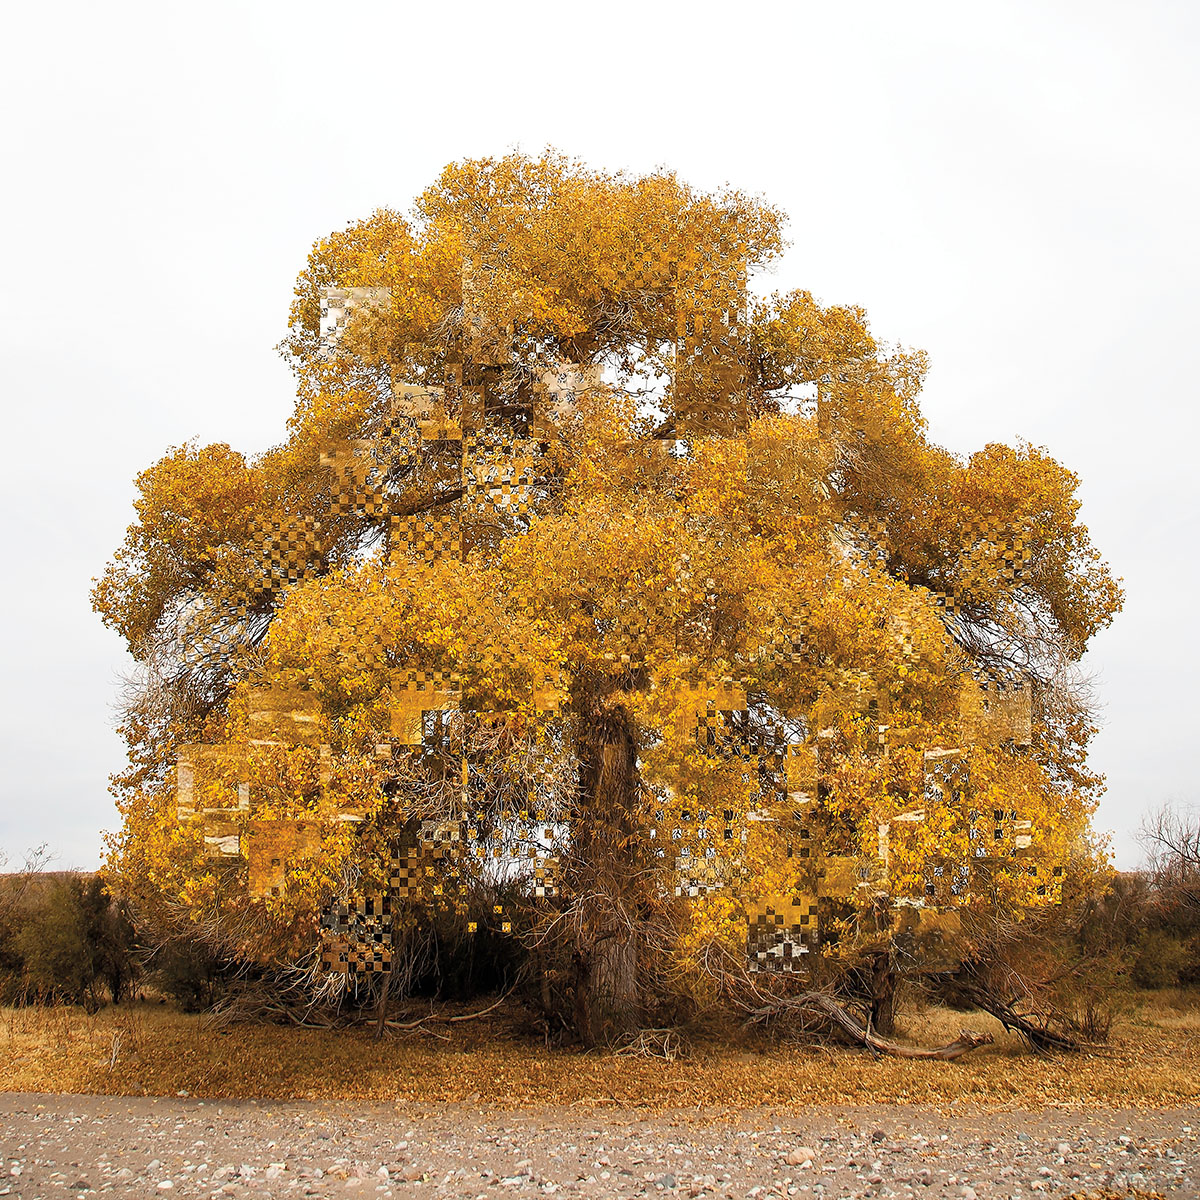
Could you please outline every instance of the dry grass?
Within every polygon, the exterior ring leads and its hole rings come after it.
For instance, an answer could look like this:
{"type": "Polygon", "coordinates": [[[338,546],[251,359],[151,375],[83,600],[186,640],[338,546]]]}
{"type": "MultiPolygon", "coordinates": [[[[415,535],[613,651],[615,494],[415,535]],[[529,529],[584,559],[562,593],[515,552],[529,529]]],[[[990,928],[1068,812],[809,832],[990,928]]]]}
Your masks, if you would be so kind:
{"type": "Polygon", "coordinates": [[[941,1107],[955,1103],[990,1108],[1061,1106],[1168,1107],[1200,1102],[1200,997],[1168,992],[1146,997],[1116,1026],[1112,1047],[1100,1053],[1044,1058],[1029,1055],[988,1016],[935,1008],[903,1014],[902,1032],[925,1045],[951,1041],[963,1025],[996,1034],[996,1042],[956,1062],[877,1060],[862,1051],[780,1046],[752,1052],[743,1047],[700,1046],[690,1058],[669,1061],[546,1049],[479,1022],[441,1028],[438,1037],[416,1034],[375,1041],[370,1030],[331,1031],[241,1025],[219,1030],[201,1018],[146,1004],[106,1009],[91,1017],[76,1009],[6,1009],[0,1012],[0,1090],[77,1093],[194,1095],[201,1097],[481,1103],[503,1107],[575,1105],[663,1109],[911,1103],[941,1107]]]}

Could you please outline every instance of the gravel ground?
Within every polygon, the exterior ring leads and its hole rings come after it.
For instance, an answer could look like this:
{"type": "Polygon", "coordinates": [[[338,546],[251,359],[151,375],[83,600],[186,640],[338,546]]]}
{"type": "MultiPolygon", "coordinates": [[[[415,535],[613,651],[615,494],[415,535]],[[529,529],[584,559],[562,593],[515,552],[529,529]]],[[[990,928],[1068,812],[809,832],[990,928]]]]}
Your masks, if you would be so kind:
{"type": "Polygon", "coordinates": [[[1200,1197],[1200,1110],[967,1113],[951,1116],[912,1106],[737,1113],[713,1118],[697,1112],[662,1114],[559,1110],[514,1112],[471,1105],[399,1106],[0,1094],[0,1196],[57,1197],[106,1193],[168,1197],[487,1197],[628,1197],[840,1200],[859,1197],[988,1200],[994,1197],[1164,1195],[1174,1200],[1200,1197]]]}

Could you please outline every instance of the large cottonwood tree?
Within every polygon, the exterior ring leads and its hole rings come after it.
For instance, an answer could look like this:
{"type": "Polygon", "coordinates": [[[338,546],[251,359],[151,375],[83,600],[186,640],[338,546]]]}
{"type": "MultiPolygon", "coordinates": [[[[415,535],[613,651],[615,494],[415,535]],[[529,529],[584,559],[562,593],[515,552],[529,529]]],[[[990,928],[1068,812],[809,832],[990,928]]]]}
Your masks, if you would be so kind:
{"type": "Polygon", "coordinates": [[[140,476],[136,519],[93,599],[145,668],[125,715],[131,767],[116,783],[124,824],[111,849],[128,888],[190,915],[248,956],[307,963],[324,913],[326,956],[312,980],[385,966],[407,912],[417,905],[451,906],[469,927],[491,918],[532,943],[569,948],[574,1024],[589,1042],[624,1032],[642,1017],[651,988],[714,994],[731,971],[755,970],[765,982],[820,975],[821,964],[869,953],[887,961],[922,920],[959,909],[1023,909],[1055,900],[1064,874],[1096,863],[1087,823],[1100,782],[1086,767],[1089,715],[1068,681],[1089,640],[1119,609],[1121,594],[1078,520],[1077,478],[1039,448],[991,445],[964,460],[928,442],[917,404],[925,357],[878,344],[859,309],[821,306],[806,291],[756,298],[748,279],[783,251],[780,213],[740,193],[700,194],[669,174],[608,176],[560,158],[515,156],[450,165],[407,217],[385,210],[317,243],[297,285],[285,350],[296,370],[299,399],[282,443],[251,460],[225,446],[180,446],[140,476]],[[527,881],[515,910],[480,916],[478,897],[514,878],[527,881]],[[346,968],[357,900],[358,935],[375,947],[346,968]]]}

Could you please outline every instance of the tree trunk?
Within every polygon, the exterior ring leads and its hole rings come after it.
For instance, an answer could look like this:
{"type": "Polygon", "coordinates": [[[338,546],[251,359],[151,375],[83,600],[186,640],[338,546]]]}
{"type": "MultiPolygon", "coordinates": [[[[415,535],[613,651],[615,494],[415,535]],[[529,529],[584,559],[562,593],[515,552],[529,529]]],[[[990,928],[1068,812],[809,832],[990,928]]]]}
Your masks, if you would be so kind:
{"type": "Polygon", "coordinates": [[[575,1024],[577,1032],[586,1046],[610,1044],[636,1029],[641,1015],[641,1000],[639,984],[636,935],[622,936],[614,935],[594,942],[590,955],[577,959],[575,1024]]]}
{"type": "Polygon", "coordinates": [[[871,993],[871,1027],[879,1034],[890,1036],[895,1030],[896,998],[896,974],[890,951],[881,951],[872,957],[870,967],[871,993]]]}
{"type": "Polygon", "coordinates": [[[1022,1015],[1015,1011],[1011,1002],[1006,1001],[985,986],[969,986],[958,989],[959,996],[995,1017],[1006,1029],[1017,1032],[1035,1052],[1076,1051],[1083,1049],[1079,1040],[1068,1032],[1061,1032],[1049,1026],[1048,1019],[1022,1015]]]}
{"type": "Polygon", "coordinates": [[[642,1015],[636,919],[642,853],[641,836],[634,810],[637,797],[636,748],[631,721],[623,708],[595,711],[581,722],[578,751],[580,764],[580,799],[573,832],[572,888],[580,906],[575,961],[575,994],[574,1019],[578,1035],[588,1046],[609,1043],[636,1029],[642,1015]]]}
{"type": "Polygon", "coordinates": [[[376,1041],[381,1039],[385,1030],[387,1021],[388,1005],[392,975],[390,969],[384,976],[378,1002],[377,1013],[377,1024],[375,1036],[376,1041]]]}

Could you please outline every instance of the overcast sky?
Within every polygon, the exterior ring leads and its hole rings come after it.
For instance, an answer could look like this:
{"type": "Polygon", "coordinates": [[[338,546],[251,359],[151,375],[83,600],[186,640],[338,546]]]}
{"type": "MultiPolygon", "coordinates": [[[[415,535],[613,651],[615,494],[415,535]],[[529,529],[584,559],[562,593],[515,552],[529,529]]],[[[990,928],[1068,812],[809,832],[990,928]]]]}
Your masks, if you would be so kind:
{"type": "Polygon", "coordinates": [[[923,399],[932,437],[958,453],[1023,436],[1082,475],[1083,519],[1129,593],[1125,612],[1088,655],[1106,722],[1092,756],[1110,783],[1099,816],[1124,867],[1140,857],[1132,835],[1144,810],[1167,799],[1194,800],[1199,652],[1191,615],[1197,596],[1195,395],[1200,176],[1200,6],[1186,2],[788,3],[420,4],[49,3],[11,6],[0,56],[4,114],[2,389],[9,448],[3,482],[9,550],[0,624],[3,653],[3,761],[0,846],[13,857],[46,840],[64,867],[97,865],[101,831],[119,823],[105,780],[123,761],[111,723],[123,648],[90,611],[88,591],[130,523],[134,475],[182,440],[223,441],[250,453],[282,439],[293,383],[273,347],[284,334],[293,284],[313,240],[383,206],[405,209],[450,160],[552,145],[601,169],[670,167],[704,189],[730,182],[786,209],[792,246],[770,284],[865,307],[878,338],[927,349],[933,364],[923,399]]]}

